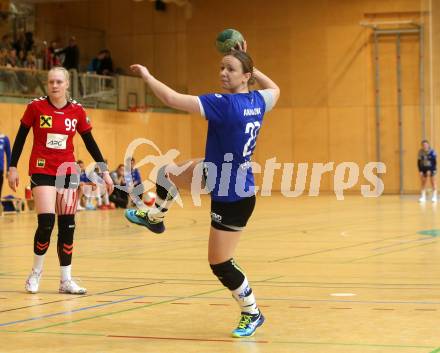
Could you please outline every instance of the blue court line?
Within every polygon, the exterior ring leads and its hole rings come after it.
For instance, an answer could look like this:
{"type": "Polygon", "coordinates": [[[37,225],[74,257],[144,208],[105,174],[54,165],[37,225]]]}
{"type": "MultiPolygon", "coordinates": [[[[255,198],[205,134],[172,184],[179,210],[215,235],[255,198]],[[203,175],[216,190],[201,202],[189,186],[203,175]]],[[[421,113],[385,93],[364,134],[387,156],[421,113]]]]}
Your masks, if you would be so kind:
{"type": "MultiPolygon", "coordinates": [[[[259,301],[280,301],[303,302],[311,302],[334,303],[346,303],[369,304],[409,304],[432,305],[440,305],[440,301],[381,301],[377,300],[365,301],[358,300],[318,299],[309,299],[301,298],[303,299],[291,298],[282,298],[268,297],[264,297],[258,296],[259,301]]],[[[224,297],[202,296],[198,296],[194,299],[223,300],[231,301],[231,297],[224,297]]],[[[143,298],[155,298],[162,299],[171,298],[175,298],[175,296],[167,295],[144,295],[143,298]]],[[[193,299],[195,298],[188,298],[193,299]]]]}
{"type": "Polygon", "coordinates": [[[87,310],[95,308],[107,306],[120,303],[134,300],[144,298],[144,296],[137,296],[131,298],[114,301],[107,303],[90,306],[72,310],[45,315],[26,319],[13,321],[2,323],[0,323],[0,327],[10,326],[15,324],[39,320],[53,317],[63,315],[69,314],[73,313],[87,310]]]}

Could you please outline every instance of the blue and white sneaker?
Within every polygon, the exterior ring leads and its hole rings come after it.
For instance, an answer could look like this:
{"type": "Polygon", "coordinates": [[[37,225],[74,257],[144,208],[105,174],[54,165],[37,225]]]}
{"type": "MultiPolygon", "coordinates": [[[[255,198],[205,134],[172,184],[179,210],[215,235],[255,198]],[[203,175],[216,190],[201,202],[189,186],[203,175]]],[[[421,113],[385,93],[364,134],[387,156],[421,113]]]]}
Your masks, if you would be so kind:
{"type": "Polygon", "coordinates": [[[259,327],[264,323],[265,319],[260,310],[259,314],[250,314],[242,312],[238,326],[235,330],[232,331],[231,335],[235,338],[249,337],[254,335],[255,331],[259,327]]]}
{"type": "Polygon", "coordinates": [[[159,220],[151,220],[148,216],[148,211],[145,211],[133,209],[127,209],[124,214],[127,219],[132,223],[139,225],[145,226],[151,231],[158,234],[163,233],[165,230],[164,222],[159,220]]]}

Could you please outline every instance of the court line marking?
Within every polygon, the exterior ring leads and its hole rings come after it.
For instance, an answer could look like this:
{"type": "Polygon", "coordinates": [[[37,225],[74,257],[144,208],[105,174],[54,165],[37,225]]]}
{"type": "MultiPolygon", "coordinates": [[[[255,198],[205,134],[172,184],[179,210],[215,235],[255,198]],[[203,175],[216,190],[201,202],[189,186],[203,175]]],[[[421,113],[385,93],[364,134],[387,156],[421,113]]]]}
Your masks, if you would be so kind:
{"type": "Polygon", "coordinates": [[[112,338],[117,338],[140,339],[163,340],[191,341],[208,342],[227,342],[227,343],[231,342],[254,343],[269,343],[269,341],[257,340],[256,341],[250,340],[234,339],[210,339],[188,338],[169,337],[151,336],[135,336],[113,335],[107,335],[107,337],[112,338]]]}
{"type": "MultiPolygon", "coordinates": [[[[223,340],[219,339],[214,342],[223,342],[227,343],[231,342],[236,343],[257,343],[280,344],[310,345],[348,346],[366,347],[377,348],[400,348],[404,349],[409,348],[430,349],[437,348],[429,353],[440,353],[440,348],[433,346],[411,345],[387,344],[361,343],[330,342],[293,341],[274,340],[272,341],[251,341],[227,339],[223,340]]],[[[113,338],[119,338],[160,339],[180,340],[187,341],[200,340],[189,338],[188,339],[182,338],[165,337],[155,336],[124,336],[112,335],[97,333],[80,333],[53,331],[35,331],[28,333],[41,334],[66,335],[79,336],[93,336],[113,338]]],[[[15,333],[23,333],[23,331],[0,330],[0,332],[15,333]]]]}
{"type": "Polygon", "coordinates": [[[142,296],[136,296],[136,297],[114,301],[110,303],[98,304],[94,305],[66,311],[43,315],[41,316],[24,319],[13,321],[2,323],[0,323],[0,327],[4,327],[26,322],[35,321],[52,317],[65,315],[92,309],[121,303],[143,298],[142,296]]]}
{"type": "Polygon", "coordinates": [[[359,261],[370,258],[375,257],[386,255],[393,253],[404,251],[415,248],[435,244],[438,242],[436,241],[429,241],[431,242],[416,245],[408,247],[401,249],[394,250],[390,251],[388,251],[378,254],[371,255],[363,257],[353,259],[348,261],[344,261],[343,263],[351,263],[359,261]]]}
{"type": "Polygon", "coordinates": [[[114,292],[146,286],[157,284],[162,282],[158,281],[160,282],[156,282],[145,284],[122,288],[119,289],[102,292],[77,296],[70,297],[66,299],[62,299],[53,301],[40,303],[26,306],[8,309],[2,310],[1,309],[0,314],[3,313],[18,310],[45,305],[56,303],[77,300],[75,299],[89,298],[98,295],[103,295],[114,292]]]}
{"type": "MultiPolygon", "coordinates": [[[[25,330],[22,332],[33,332],[41,330],[46,328],[58,326],[80,322],[97,318],[109,316],[117,314],[131,311],[172,302],[186,299],[190,299],[202,295],[214,293],[227,290],[223,287],[214,290],[198,293],[188,296],[174,297],[171,299],[166,300],[155,303],[147,304],[139,306],[132,308],[125,309],[112,312],[95,315],[88,317],[75,320],[71,320],[59,323],[57,323],[33,329],[25,330]]],[[[276,276],[274,277],[268,278],[262,281],[268,281],[273,279],[279,278],[283,276],[276,276]]]]}
{"type": "Polygon", "coordinates": [[[197,295],[209,294],[225,290],[224,288],[214,290],[205,292],[197,293],[193,295],[189,296],[178,297],[174,297],[171,299],[165,300],[151,304],[147,304],[126,309],[105,313],[79,319],[66,321],[59,323],[52,324],[32,329],[25,330],[22,332],[33,332],[52,327],[60,326],[80,322],[97,318],[104,317],[127,312],[140,309],[163,304],[180,300],[187,299],[199,296],[197,295]]]}
{"type": "Polygon", "coordinates": [[[370,250],[374,251],[383,249],[387,248],[394,247],[410,243],[424,241],[432,240],[432,238],[422,237],[422,238],[411,240],[406,241],[402,241],[396,244],[393,244],[376,248],[370,250]]]}
{"type": "MultiPolygon", "coordinates": [[[[424,348],[431,349],[435,347],[431,346],[427,346],[409,345],[387,344],[379,344],[349,343],[345,343],[337,342],[339,343],[325,342],[320,342],[300,341],[273,341],[270,343],[279,344],[295,344],[302,345],[300,344],[309,345],[318,345],[341,346],[355,346],[366,347],[397,348],[417,348],[424,349],[424,348]]],[[[440,347],[439,349],[429,353],[435,353],[440,352],[440,347]]]]}
{"type": "Polygon", "coordinates": [[[408,234],[406,234],[398,236],[387,238],[379,239],[372,241],[365,242],[359,243],[354,244],[341,247],[326,249],[321,250],[309,253],[302,254],[289,257],[286,257],[268,261],[270,263],[278,262],[282,262],[286,260],[296,259],[297,258],[329,252],[356,247],[369,244],[372,244],[394,239],[406,237],[414,234],[412,233],[408,234]]]}

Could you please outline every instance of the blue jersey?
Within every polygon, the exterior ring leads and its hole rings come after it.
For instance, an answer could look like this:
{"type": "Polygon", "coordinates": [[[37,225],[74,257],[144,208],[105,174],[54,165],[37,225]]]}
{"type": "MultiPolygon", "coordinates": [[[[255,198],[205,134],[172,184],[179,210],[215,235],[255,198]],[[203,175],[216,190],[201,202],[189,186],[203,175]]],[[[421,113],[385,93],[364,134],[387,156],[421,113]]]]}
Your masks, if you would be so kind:
{"type": "Polygon", "coordinates": [[[9,168],[10,163],[11,159],[11,154],[10,143],[9,138],[5,135],[0,134],[0,171],[2,171],[9,168]],[[7,165],[5,166],[8,168],[5,168],[4,159],[4,155],[6,154],[7,165]]]}
{"type": "Polygon", "coordinates": [[[210,191],[212,200],[226,202],[233,202],[255,194],[254,179],[250,162],[256,145],[256,141],[260,130],[265,112],[271,108],[270,100],[271,94],[266,91],[252,91],[248,93],[232,94],[207,94],[199,97],[201,114],[208,120],[208,129],[205,153],[205,170],[207,170],[207,186],[210,191]]]}
{"type": "Polygon", "coordinates": [[[431,148],[427,151],[423,150],[425,149],[420,149],[418,156],[418,167],[419,171],[428,170],[435,171],[436,169],[436,152],[432,149],[431,148]]]}
{"type": "Polygon", "coordinates": [[[136,168],[131,171],[133,172],[131,172],[134,185],[138,185],[138,184],[142,183],[141,176],[139,170],[136,168]]]}
{"type": "Polygon", "coordinates": [[[87,183],[91,181],[89,180],[87,175],[85,171],[81,171],[80,176],[80,182],[87,183]]]}

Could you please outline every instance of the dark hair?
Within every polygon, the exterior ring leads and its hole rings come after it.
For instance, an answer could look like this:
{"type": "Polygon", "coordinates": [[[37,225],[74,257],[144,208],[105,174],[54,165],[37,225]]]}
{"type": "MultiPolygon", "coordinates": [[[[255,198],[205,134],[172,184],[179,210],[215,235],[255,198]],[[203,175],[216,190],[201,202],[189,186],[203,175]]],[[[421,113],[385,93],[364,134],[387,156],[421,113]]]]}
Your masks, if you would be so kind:
{"type": "Polygon", "coordinates": [[[427,143],[429,146],[429,141],[425,139],[421,141],[421,144],[427,143]]]}
{"type": "Polygon", "coordinates": [[[239,60],[241,63],[243,71],[243,73],[251,73],[251,76],[248,82],[248,85],[251,85],[255,83],[255,79],[253,76],[254,63],[250,55],[243,51],[237,50],[233,50],[228,53],[224,56],[232,56],[239,60]]]}
{"type": "Polygon", "coordinates": [[[84,163],[82,160],[77,160],[77,164],[84,163]]]}

